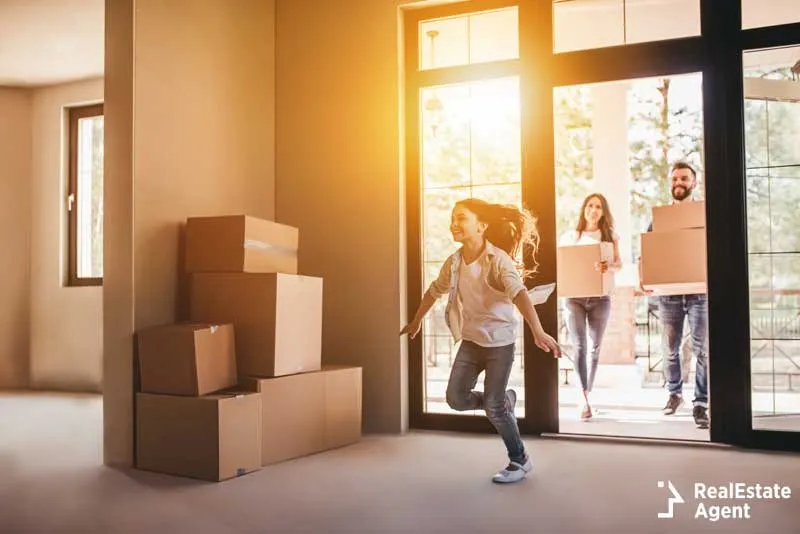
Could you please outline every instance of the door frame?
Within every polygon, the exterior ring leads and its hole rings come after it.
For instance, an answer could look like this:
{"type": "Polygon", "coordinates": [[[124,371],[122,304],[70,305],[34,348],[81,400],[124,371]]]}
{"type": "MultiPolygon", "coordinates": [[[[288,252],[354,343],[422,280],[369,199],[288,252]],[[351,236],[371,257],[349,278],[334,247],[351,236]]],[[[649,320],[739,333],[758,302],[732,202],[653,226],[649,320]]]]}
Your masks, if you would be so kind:
{"type": "MultiPolygon", "coordinates": [[[[788,46],[800,46],[800,23],[736,31],[735,48],[720,57],[730,65],[721,75],[729,91],[726,112],[729,118],[736,121],[739,131],[728,130],[727,144],[732,147],[728,156],[729,171],[736,171],[740,179],[734,181],[741,189],[737,196],[742,199],[742,204],[746,208],[744,117],[744,81],[743,64],[744,54],[750,51],[788,46]]],[[[739,377],[740,386],[745,394],[735,400],[737,409],[742,415],[734,420],[739,426],[732,431],[728,443],[745,447],[771,450],[800,451],[800,431],[782,431],[753,428],[750,357],[749,292],[746,292],[747,304],[744,310],[747,318],[746,322],[736,313],[737,318],[742,324],[727,324],[728,330],[739,330],[746,350],[739,350],[737,363],[747,371],[739,377]]],[[[741,222],[732,218],[736,228],[741,228],[740,249],[745,258],[737,269],[737,278],[743,278],[747,289],[749,282],[747,271],[747,219],[745,210],[740,208],[732,215],[741,217],[741,222]]],[[[741,28],[741,9],[730,9],[723,20],[725,26],[741,28]]]]}
{"type": "MultiPolygon", "coordinates": [[[[710,442],[748,447],[800,451],[800,432],[753,430],[751,396],[749,289],[744,153],[744,102],[742,53],[748,50],[800,44],[800,23],[741,30],[741,3],[728,0],[700,0],[701,36],[561,53],[553,53],[552,0],[472,0],[461,2],[404,9],[405,63],[406,192],[408,251],[408,309],[412,314],[423,296],[420,247],[419,88],[422,82],[451,83],[511,74],[521,76],[522,202],[535,213],[541,235],[538,276],[529,285],[552,282],[556,280],[555,175],[553,91],[555,87],[699,72],[703,75],[705,174],[706,211],[709,341],[710,442]],[[520,60],[417,72],[417,29],[419,21],[517,5],[519,10],[520,60]]],[[[535,346],[528,328],[524,332],[525,417],[519,419],[520,431],[526,434],[558,434],[558,362],[535,346]]],[[[484,432],[495,432],[485,416],[434,414],[424,412],[422,336],[409,341],[409,381],[410,425],[414,428],[484,432]]],[[[557,300],[553,298],[536,308],[546,332],[558,332],[557,300]]]]}
{"type": "MultiPolygon", "coordinates": [[[[433,69],[418,71],[419,45],[419,23],[427,20],[511,7],[520,5],[518,0],[472,0],[438,5],[413,5],[403,10],[403,45],[405,124],[406,200],[407,256],[408,286],[407,304],[410,315],[416,310],[424,294],[421,237],[421,154],[419,93],[423,87],[479,81],[492,78],[519,76],[521,89],[522,63],[520,59],[433,69]]],[[[424,335],[418,335],[414,340],[408,339],[409,383],[409,422],[411,428],[490,433],[495,431],[486,417],[458,414],[425,413],[425,376],[423,346],[424,335]]],[[[522,431],[525,420],[520,417],[519,424],[522,431]]]]}

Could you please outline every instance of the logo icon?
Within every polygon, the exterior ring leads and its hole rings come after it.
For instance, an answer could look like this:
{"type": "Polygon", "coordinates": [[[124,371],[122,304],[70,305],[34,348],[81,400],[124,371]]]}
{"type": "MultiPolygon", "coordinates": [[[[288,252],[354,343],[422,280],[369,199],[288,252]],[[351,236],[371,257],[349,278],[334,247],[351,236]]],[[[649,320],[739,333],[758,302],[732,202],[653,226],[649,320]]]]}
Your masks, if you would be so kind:
{"type": "Polygon", "coordinates": [[[663,488],[667,486],[671,494],[671,496],[667,498],[668,508],[668,512],[658,512],[658,518],[674,518],[674,504],[682,504],[686,502],[674,486],[671,481],[658,481],[658,487],[663,488]]]}

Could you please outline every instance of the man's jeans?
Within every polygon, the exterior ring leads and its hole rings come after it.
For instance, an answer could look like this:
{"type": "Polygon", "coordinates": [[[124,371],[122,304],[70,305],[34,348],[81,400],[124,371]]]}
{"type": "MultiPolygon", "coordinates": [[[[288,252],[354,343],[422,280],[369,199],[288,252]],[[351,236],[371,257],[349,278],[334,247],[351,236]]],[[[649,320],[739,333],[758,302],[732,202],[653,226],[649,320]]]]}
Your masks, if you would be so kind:
{"type": "Polygon", "coordinates": [[[673,394],[682,395],[683,382],[681,368],[680,348],[683,337],[684,319],[688,317],[688,322],[690,330],[692,352],[696,361],[694,406],[708,407],[707,338],[707,299],[705,294],[696,295],[679,295],[659,297],[659,307],[663,332],[664,351],[666,355],[665,376],[669,393],[673,394]]]}
{"type": "Polygon", "coordinates": [[[565,300],[566,322],[574,352],[574,366],[583,391],[591,392],[596,374],[599,361],[599,352],[603,337],[609,318],[611,306],[610,296],[578,298],[569,298],[565,300]],[[590,361],[587,371],[587,351],[590,361]],[[587,345],[587,329],[588,331],[588,348],[587,345]]]}
{"type": "Polygon", "coordinates": [[[463,339],[452,367],[446,394],[447,403],[453,410],[462,411],[483,409],[491,422],[505,443],[510,461],[523,463],[526,455],[515,417],[506,407],[505,394],[514,358],[514,344],[498,347],[483,347],[463,339]],[[484,392],[474,391],[478,376],[485,369],[484,392]]]}

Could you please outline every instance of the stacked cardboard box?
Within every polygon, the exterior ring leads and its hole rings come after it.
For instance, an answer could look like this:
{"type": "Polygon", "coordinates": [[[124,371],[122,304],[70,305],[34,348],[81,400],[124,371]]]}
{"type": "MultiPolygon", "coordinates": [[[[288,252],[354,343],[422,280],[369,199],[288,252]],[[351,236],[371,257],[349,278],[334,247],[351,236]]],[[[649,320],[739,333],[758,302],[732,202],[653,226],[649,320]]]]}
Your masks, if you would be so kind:
{"type": "Polygon", "coordinates": [[[657,295],[701,294],[706,292],[706,249],[705,204],[702,200],[652,208],[653,231],[641,235],[641,266],[642,286],[657,295]]]}
{"type": "Polygon", "coordinates": [[[144,329],[137,334],[140,389],[136,396],[136,467],[147,470],[217,481],[239,476],[259,469],[261,465],[261,429],[258,423],[261,417],[261,400],[259,396],[237,387],[234,330],[232,324],[174,324],[144,329]]]}
{"type": "MultiPolygon", "coordinates": [[[[321,366],[322,306],[322,278],[297,274],[298,229],[292,227],[247,216],[188,218],[186,232],[186,268],[190,276],[189,308],[192,324],[229,325],[235,352],[232,383],[248,397],[257,397],[260,407],[257,424],[259,437],[259,465],[265,465],[353,443],[361,437],[362,372],[360,367],[325,367],[321,366]]],[[[154,345],[175,353],[166,342],[158,342],[154,345]]],[[[226,368],[225,375],[230,383],[231,368],[226,368]]],[[[202,394],[193,386],[192,393],[202,394]]]]}

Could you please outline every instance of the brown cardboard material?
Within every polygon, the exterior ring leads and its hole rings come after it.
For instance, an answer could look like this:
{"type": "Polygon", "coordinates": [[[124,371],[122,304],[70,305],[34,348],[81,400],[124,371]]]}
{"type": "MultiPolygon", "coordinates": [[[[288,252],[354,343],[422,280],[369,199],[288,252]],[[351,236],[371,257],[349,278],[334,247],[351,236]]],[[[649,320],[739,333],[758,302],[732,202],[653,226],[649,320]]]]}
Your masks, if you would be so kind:
{"type": "Polygon", "coordinates": [[[327,366],[321,371],[267,379],[245,378],[241,380],[241,387],[260,393],[262,406],[262,463],[267,465],[320,452],[354,443],[361,439],[362,403],[362,369],[358,367],[327,366]]]}
{"type": "Polygon", "coordinates": [[[614,257],[613,243],[605,242],[596,244],[561,246],[557,247],[557,293],[560,298],[574,298],[604,296],[608,295],[615,289],[615,280],[613,272],[602,273],[595,268],[595,263],[603,261],[612,262],[614,257]]]}
{"type": "Polygon", "coordinates": [[[297,228],[253,217],[241,215],[215,217],[199,217],[187,219],[186,234],[186,271],[190,273],[209,272],[288,273],[296,275],[299,232],[297,228]]]}
{"type": "Polygon", "coordinates": [[[322,304],[322,278],[287,274],[204,273],[191,275],[190,318],[195,321],[232,323],[234,325],[238,374],[242,376],[271,377],[321,370],[322,304]]]}
{"type": "Polygon", "coordinates": [[[243,388],[257,392],[261,396],[262,412],[262,444],[261,457],[262,465],[269,465],[290,459],[310,455],[324,449],[325,409],[325,376],[319,372],[312,372],[269,379],[242,378],[240,382],[243,388]]]}
{"type": "Polygon", "coordinates": [[[137,333],[141,392],[148,393],[198,396],[235,386],[237,382],[235,351],[234,330],[231,324],[212,325],[208,324],[185,323],[160,326],[144,329],[137,333]]]}
{"type": "Polygon", "coordinates": [[[706,292],[706,228],[696,228],[646,233],[641,235],[642,255],[641,261],[642,283],[643,287],[657,295],[701,294],[706,292]]]}
{"type": "Polygon", "coordinates": [[[325,378],[325,421],[324,446],[326,450],[349,445],[360,440],[362,433],[362,367],[334,366],[324,366],[323,371],[325,378]]]}
{"type": "Polygon", "coordinates": [[[261,466],[261,396],[248,392],[191,397],[137,393],[136,398],[137,409],[136,418],[137,468],[145,470],[212,481],[221,481],[258,470],[261,466]]]}
{"type": "Polygon", "coordinates": [[[705,228],[705,201],[691,201],[662,206],[652,207],[653,232],[669,231],[694,228],[705,228]]]}

